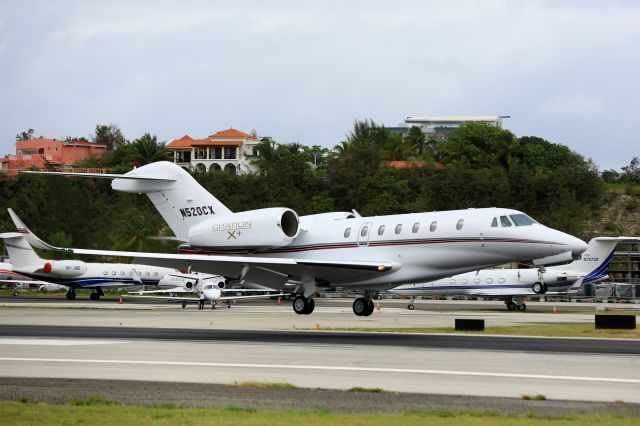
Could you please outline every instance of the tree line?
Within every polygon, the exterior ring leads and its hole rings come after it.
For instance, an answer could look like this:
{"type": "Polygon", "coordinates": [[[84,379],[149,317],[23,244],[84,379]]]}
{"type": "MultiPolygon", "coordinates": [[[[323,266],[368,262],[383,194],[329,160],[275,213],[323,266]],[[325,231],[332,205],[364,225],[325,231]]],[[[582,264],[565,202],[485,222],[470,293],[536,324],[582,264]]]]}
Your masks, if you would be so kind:
{"type": "MultiPolygon", "coordinates": [[[[193,174],[195,179],[233,211],[279,206],[290,207],[301,215],[338,210],[347,211],[354,209],[363,215],[380,215],[426,211],[488,207],[508,207],[524,211],[544,224],[583,237],[582,222],[601,206],[605,185],[594,164],[568,148],[537,137],[517,137],[510,131],[482,123],[465,123],[442,141],[434,140],[416,127],[403,134],[393,132],[370,120],[355,122],[353,127],[333,150],[300,144],[277,144],[270,140],[262,140],[257,147],[257,154],[249,158],[260,171],[254,174],[235,175],[220,171],[193,174]],[[411,161],[411,168],[394,168],[389,162],[398,160],[411,161]]],[[[145,196],[113,192],[109,180],[77,179],[21,174],[14,178],[0,176],[0,228],[4,232],[14,229],[5,210],[13,207],[31,228],[54,244],[78,247],[173,251],[176,243],[168,244],[146,237],[171,235],[162,219],[145,196]]],[[[82,166],[107,168],[109,172],[126,172],[134,166],[170,158],[164,145],[148,134],[129,143],[112,128],[99,129],[111,139],[106,157],[88,159],[82,166]]]]}

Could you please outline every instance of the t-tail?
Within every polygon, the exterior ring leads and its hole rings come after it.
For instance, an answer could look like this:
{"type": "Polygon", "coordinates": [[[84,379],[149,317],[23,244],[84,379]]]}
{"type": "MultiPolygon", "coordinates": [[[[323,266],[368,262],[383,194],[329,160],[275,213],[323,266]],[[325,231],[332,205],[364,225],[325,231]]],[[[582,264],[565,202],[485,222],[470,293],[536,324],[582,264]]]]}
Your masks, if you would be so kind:
{"type": "Polygon", "coordinates": [[[44,260],[40,258],[22,234],[15,232],[0,234],[0,238],[4,239],[4,244],[12,266],[13,270],[18,271],[31,271],[42,267],[44,260]]]}
{"type": "Polygon", "coordinates": [[[105,174],[95,174],[64,172],[37,172],[41,174],[54,174],[113,179],[112,186],[114,190],[133,193],[146,193],[158,211],[170,227],[178,239],[185,242],[189,241],[189,229],[215,215],[227,215],[232,213],[229,209],[204,188],[186,171],[173,163],[164,161],[149,164],[131,171],[123,175],[105,174]]]}
{"type": "Polygon", "coordinates": [[[623,241],[637,241],[639,238],[631,237],[598,237],[590,240],[588,244],[587,249],[581,256],[579,260],[573,262],[569,265],[571,269],[584,273],[581,283],[587,283],[601,280],[607,277],[607,273],[609,265],[613,257],[617,244],[623,241]]]}

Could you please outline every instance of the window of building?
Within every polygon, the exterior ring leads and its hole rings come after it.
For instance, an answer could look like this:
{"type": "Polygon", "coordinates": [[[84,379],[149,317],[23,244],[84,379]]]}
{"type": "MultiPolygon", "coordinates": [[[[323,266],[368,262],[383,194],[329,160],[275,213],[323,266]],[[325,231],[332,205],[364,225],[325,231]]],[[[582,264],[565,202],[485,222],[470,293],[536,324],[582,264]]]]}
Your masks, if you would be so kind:
{"type": "Polygon", "coordinates": [[[434,232],[436,230],[437,226],[437,221],[433,221],[430,225],[430,232],[434,232]]]}
{"type": "Polygon", "coordinates": [[[232,164],[227,164],[224,169],[225,171],[231,174],[236,174],[236,166],[232,164]]]}
{"type": "Polygon", "coordinates": [[[212,147],[211,150],[211,158],[216,159],[223,159],[223,155],[222,157],[223,152],[222,147],[212,147]]]}
{"type": "Polygon", "coordinates": [[[459,219],[456,225],[456,229],[458,230],[461,230],[464,224],[464,219],[460,219],[460,221],[459,219]]]}
{"type": "Polygon", "coordinates": [[[199,173],[203,173],[206,172],[206,166],[204,164],[200,163],[197,163],[195,167],[195,171],[199,173]]]}
{"type": "Polygon", "coordinates": [[[421,223],[417,222],[413,224],[412,231],[413,233],[417,233],[419,229],[420,225],[420,224],[421,223]]]}
{"type": "Polygon", "coordinates": [[[385,230],[385,225],[381,225],[378,229],[378,235],[383,235],[385,230]]]}
{"type": "Polygon", "coordinates": [[[176,151],[175,154],[175,161],[179,163],[187,163],[191,161],[191,152],[189,151],[176,151]]]}
{"type": "Polygon", "coordinates": [[[497,217],[494,217],[491,224],[491,227],[498,227],[497,217]]]}
{"type": "Polygon", "coordinates": [[[38,150],[38,154],[44,154],[44,148],[39,148],[38,150]]]}
{"type": "Polygon", "coordinates": [[[367,235],[368,231],[368,225],[364,225],[361,230],[361,237],[365,237],[367,235]]]}
{"type": "Polygon", "coordinates": [[[212,163],[210,166],[209,170],[210,172],[215,171],[221,171],[221,169],[220,165],[216,163],[212,163]]]}
{"type": "Polygon", "coordinates": [[[224,147],[224,158],[227,159],[236,159],[236,151],[237,151],[236,147],[224,147]]]}
{"type": "Polygon", "coordinates": [[[195,153],[194,155],[195,159],[207,159],[207,151],[208,151],[206,147],[197,147],[199,148],[195,148],[195,153]]]}
{"type": "Polygon", "coordinates": [[[344,238],[348,238],[349,237],[351,232],[351,228],[346,228],[344,232],[344,238]]]}
{"type": "Polygon", "coordinates": [[[402,229],[402,224],[398,224],[395,228],[395,234],[400,234],[400,233],[402,229]]]}
{"type": "Polygon", "coordinates": [[[508,227],[512,226],[512,225],[510,221],[507,216],[500,216],[501,226],[504,227],[508,227]]]}

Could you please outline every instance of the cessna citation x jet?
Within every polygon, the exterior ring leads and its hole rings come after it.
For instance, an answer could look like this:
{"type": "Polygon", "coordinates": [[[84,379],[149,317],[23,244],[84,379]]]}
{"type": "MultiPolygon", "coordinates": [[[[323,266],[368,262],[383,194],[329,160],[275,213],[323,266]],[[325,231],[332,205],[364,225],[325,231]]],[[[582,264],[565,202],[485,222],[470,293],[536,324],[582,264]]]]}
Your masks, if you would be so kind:
{"type": "Polygon", "coordinates": [[[133,170],[123,175],[56,172],[40,172],[36,173],[113,179],[112,188],[119,191],[146,194],[180,241],[187,244],[180,247],[181,254],[166,254],[99,250],[50,248],[70,251],[76,254],[135,257],[139,262],[185,268],[190,265],[196,270],[280,289],[288,283],[295,283],[293,310],[299,314],[310,314],[314,308],[313,295],[318,287],[346,287],[362,294],[353,303],[354,314],[361,316],[371,315],[374,307],[372,299],[378,292],[408,283],[423,282],[513,261],[536,259],[552,262],[577,256],[586,249],[586,244],[573,236],[548,228],[515,209],[489,208],[366,217],[350,213],[337,212],[303,216],[288,208],[268,208],[234,213],[196,182],[187,171],[171,162],[157,162],[133,170]],[[502,226],[504,219],[508,218],[517,226],[502,226]]]}
{"type": "Polygon", "coordinates": [[[183,274],[175,269],[145,265],[98,263],[88,263],[76,260],[46,260],[39,257],[35,252],[23,234],[13,232],[0,234],[11,261],[12,271],[29,278],[44,280],[47,289],[54,289],[51,285],[58,285],[67,287],[66,299],[72,300],[76,298],[75,288],[94,289],[89,298],[96,301],[104,294],[102,289],[106,287],[118,287],[136,285],[154,285],[175,287],[178,285],[187,292],[198,285],[198,274],[183,274]]]}
{"type": "Polygon", "coordinates": [[[531,295],[568,293],[579,290],[582,284],[597,282],[607,278],[607,270],[617,244],[622,241],[637,241],[639,238],[627,237],[598,237],[593,239],[588,243],[587,250],[582,254],[580,259],[568,264],[543,268],[513,269],[488,269],[456,275],[448,278],[426,283],[402,285],[388,292],[412,298],[408,306],[410,310],[414,309],[413,303],[416,297],[421,296],[444,295],[454,295],[496,297],[504,297],[506,306],[511,311],[519,310],[524,312],[527,308],[523,297],[531,295]]]}

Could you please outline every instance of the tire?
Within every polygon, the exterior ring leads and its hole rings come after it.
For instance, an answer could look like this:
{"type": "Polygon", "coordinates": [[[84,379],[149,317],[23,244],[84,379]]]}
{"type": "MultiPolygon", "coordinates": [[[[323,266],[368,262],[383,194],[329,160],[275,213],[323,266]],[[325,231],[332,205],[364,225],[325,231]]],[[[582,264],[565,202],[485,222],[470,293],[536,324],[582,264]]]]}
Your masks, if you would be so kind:
{"type": "Polygon", "coordinates": [[[365,316],[370,316],[373,312],[375,308],[373,300],[368,300],[367,307],[367,309],[364,315],[365,316]]]}
{"type": "Polygon", "coordinates": [[[308,300],[301,296],[297,296],[294,300],[292,306],[293,304],[293,309],[295,313],[300,315],[305,314],[308,308],[308,300]]]}
{"type": "Polygon", "coordinates": [[[315,305],[314,299],[313,298],[309,298],[307,301],[307,308],[304,313],[305,315],[309,315],[310,314],[314,311],[315,305]]]}
{"type": "Polygon", "coordinates": [[[90,295],[90,299],[95,301],[99,300],[99,295],[96,293],[92,292],[90,295]]]}
{"type": "Polygon", "coordinates": [[[412,304],[409,304],[408,306],[408,310],[414,310],[415,308],[416,307],[412,304]]]}
{"type": "Polygon", "coordinates": [[[544,293],[544,284],[540,282],[537,282],[532,285],[532,289],[535,294],[540,294],[544,293]]]}
{"type": "Polygon", "coordinates": [[[182,308],[185,309],[187,305],[187,302],[186,301],[182,301],[181,304],[182,308]]]}
{"type": "Polygon", "coordinates": [[[517,306],[517,310],[522,312],[526,311],[526,304],[522,303],[522,304],[517,306]]]}
{"type": "Polygon", "coordinates": [[[75,292],[71,291],[66,293],[66,298],[69,300],[75,300],[76,296],[75,292]]]}
{"type": "Polygon", "coordinates": [[[507,309],[510,311],[515,311],[517,308],[516,302],[510,301],[506,303],[507,309]]]}
{"type": "Polygon", "coordinates": [[[545,282],[543,285],[543,289],[542,294],[545,294],[548,290],[548,286],[545,282]]]}
{"type": "Polygon", "coordinates": [[[362,297],[359,297],[354,300],[353,305],[353,311],[355,315],[360,316],[364,316],[368,309],[368,305],[366,299],[362,297]]]}

